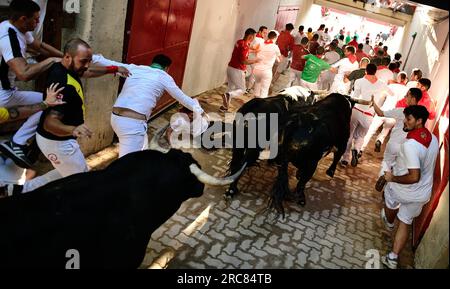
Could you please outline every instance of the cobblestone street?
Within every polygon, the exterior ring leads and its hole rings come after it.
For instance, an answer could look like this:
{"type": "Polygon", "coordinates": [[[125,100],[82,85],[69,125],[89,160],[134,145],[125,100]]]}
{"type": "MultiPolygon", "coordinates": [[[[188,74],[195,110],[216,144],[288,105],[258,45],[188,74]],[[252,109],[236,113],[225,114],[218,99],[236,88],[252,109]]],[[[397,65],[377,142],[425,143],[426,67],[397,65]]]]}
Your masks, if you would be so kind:
{"type": "MultiPolygon", "coordinates": [[[[240,193],[228,205],[223,198],[225,187],[206,187],[203,196],[197,199],[191,199],[184,203],[175,215],[154,233],[148,247],[148,251],[141,268],[170,268],[193,269],[214,268],[241,269],[304,268],[364,268],[374,252],[378,249],[380,256],[392,247],[392,236],[384,227],[379,215],[382,203],[382,195],[373,189],[383,153],[373,153],[372,142],[357,169],[350,166],[346,169],[338,167],[335,177],[331,179],[325,173],[332,160],[332,154],[321,161],[313,178],[308,184],[306,189],[307,203],[303,208],[294,203],[285,203],[286,219],[276,219],[274,214],[265,212],[270,191],[276,176],[275,168],[268,166],[266,161],[260,161],[260,166],[252,168],[245,173],[239,182],[240,193]]],[[[225,176],[228,161],[231,157],[230,151],[224,149],[207,153],[202,150],[189,150],[205,171],[216,176],[225,176]]],[[[222,101],[220,95],[226,90],[225,86],[202,94],[198,98],[206,112],[217,112],[222,101]]],[[[118,150],[115,145],[88,158],[89,165],[94,169],[100,169],[116,158],[118,150]]],[[[174,108],[151,121],[149,127],[149,138],[159,128],[167,124],[171,115],[178,110],[174,108]]],[[[400,257],[400,268],[411,268],[413,263],[413,254],[409,241],[408,246],[400,257]]],[[[238,99],[233,99],[231,103],[231,111],[238,109],[250,96],[246,95],[238,99]]],[[[293,191],[296,185],[295,168],[290,166],[290,186],[293,191]]],[[[275,92],[281,87],[275,87],[275,92]]]]}
{"type": "MultiPolygon", "coordinates": [[[[285,219],[274,220],[274,214],[264,212],[268,202],[268,195],[275,179],[276,170],[264,161],[260,161],[260,167],[255,167],[246,172],[239,184],[240,192],[229,205],[223,198],[224,188],[206,187],[204,194],[201,198],[188,200],[171,219],[154,233],[148,247],[148,253],[142,266],[144,268],[174,268],[191,269],[214,268],[259,268],[364,268],[374,249],[383,254],[391,247],[392,237],[382,224],[379,214],[382,202],[382,195],[373,189],[382,157],[381,153],[373,153],[373,143],[368,150],[368,154],[363,157],[363,163],[356,168],[350,167],[346,169],[338,168],[334,179],[330,178],[324,173],[332,161],[332,155],[322,160],[315,175],[307,187],[307,204],[303,209],[295,204],[286,204],[287,212],[285,219]]],[[[223,176],[227,168],[227,163],[231,156],[230,151],[220,150],[208,153],[198,150],[190,150],[204,170],[216,176],[223,176]]],[[[207,112],[217,112],[221,102],[220,94],[226,91],[224,87],[200,95],[199,100],[207,112]]],[[[153,121],[150,125],[153,132],[165,124],[175,111],[170,111],[153,121]]],[[[413,252],[409,247],[401,257],[400,266],[408,269],[413,263],[413,252]]],[[[290,166],[290,186],[293,191],[296,185],[295,168],[290,166]]],[[[233,111],[249,99],[247,95],[240,99],[232,100],[233,111]]],[[[275,92],[281,87],[275,87],[275,92]]]]}

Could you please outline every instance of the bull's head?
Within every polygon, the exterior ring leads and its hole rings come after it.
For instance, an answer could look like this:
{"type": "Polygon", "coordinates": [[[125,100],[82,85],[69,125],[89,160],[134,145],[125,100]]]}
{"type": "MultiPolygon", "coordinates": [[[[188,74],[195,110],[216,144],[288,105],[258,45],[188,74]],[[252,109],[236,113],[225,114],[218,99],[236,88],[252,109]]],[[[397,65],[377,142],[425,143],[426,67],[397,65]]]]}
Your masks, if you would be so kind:
{"type": "MultiPolygon", "coordinates": [[[[245,163],[239,171],[235,174],[231,176],[223,178],[215,177],[208,174],[200,169],[197,164],[193,163],[189,167],[192,174],[196,176],[199,181],[207,185],[216,186],[227,186],[235,182],[237,178],[241,175],[248,163],[245,163]]],[[[163,135],[167,128],[168,128],[169,124],[156,132],[149,145],[149,149],[161,152],[167,154],[170,150],[170,148],[163,148],[159,145],[158,140],[163,135]]]]}
{"type": "Polygon", "coordinates": [[[300,86],[293,86],[288,88],[287,88],[279,92],[279,94],[288,97],[292,100],[298,102],[303,102],[308,105],[312,105],[326,97],[328,94],[326,90],[323,90],[313,91],[304,87],[300,86]]]}

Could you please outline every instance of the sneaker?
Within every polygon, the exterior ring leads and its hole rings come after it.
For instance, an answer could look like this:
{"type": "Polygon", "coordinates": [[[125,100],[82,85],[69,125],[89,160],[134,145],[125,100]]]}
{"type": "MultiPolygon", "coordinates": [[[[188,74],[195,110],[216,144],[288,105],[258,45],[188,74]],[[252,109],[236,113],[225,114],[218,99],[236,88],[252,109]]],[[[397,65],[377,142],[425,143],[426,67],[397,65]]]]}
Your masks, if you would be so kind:
{"type": "Polygon", "coordinates": [[[381,141],[377,140],[375,144],[375,148],[374,150],[375,152],[379,152],[381,151],[381,147],[382,145],[381,141]]]}
{"type": "Polygon", "coordinates": [[[389,253],[381,258],[381,262],[389,269],[397,269],[398,267],[398,258],[390,258],[389,253]]]}
{"type": "Polygon", "coordinates": [[[357,150],[352,150],[352,156],[351,165],[352,167],[356,167],[358,164],[358,154],[357,150]]]}
{"type": "Polygon", "coordinates": [[[381,214],[381,218],[385,227],[388,231],[392,231],[393,230],[395,225],[394,224],[389,222],[386,216],[384,208],[382,208],[381,211],[380,216],[381,214]]]}
{"type": "Polygon", "coordinates": [[[381,176],[380,176],[376,183],[375,189],[379,192],[382,192],[384,187],[386,183],[386,181],[384,177],[384,175],[383,175],[381,176]]]}
{"type": "Polygon", "coordinates": [[[8,142],[1,143],[0,146],[0,151],[6,156],[12,159],[15,163],[18,166],[26,169],[31,168],[32,164],[30,160],[27,157],[27,147],[16,144],[12,141],[6,141],[8,142]]]}
{"type": "Polygon", "coordinates": [[[344,160],[343,159],[340,163],[340,166],[344,168],[346,168],[348,166],[348,162],[344,160]]]}
{"type": "Polygon", "coordinates": [[[8,197],[22,193],[23,189],[23,185],[8,184],[1,187],[0,188],[0,199],[8,197]]]}

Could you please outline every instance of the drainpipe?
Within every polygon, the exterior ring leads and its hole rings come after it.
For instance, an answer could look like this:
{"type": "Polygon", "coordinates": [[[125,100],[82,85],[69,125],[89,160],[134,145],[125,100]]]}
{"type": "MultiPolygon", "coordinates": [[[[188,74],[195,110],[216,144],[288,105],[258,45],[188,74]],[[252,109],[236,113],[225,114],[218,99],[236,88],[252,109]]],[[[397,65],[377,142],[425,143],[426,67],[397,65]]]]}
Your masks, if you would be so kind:
{"type": "Polygon", "coordinates": [[[413,41],[412,42],[408,53],[406,59],[402,70],[404,70],[408,61],[411,51],[417,35],[417,32],[416,32],[411,36],[413,37],[413,41]]]}

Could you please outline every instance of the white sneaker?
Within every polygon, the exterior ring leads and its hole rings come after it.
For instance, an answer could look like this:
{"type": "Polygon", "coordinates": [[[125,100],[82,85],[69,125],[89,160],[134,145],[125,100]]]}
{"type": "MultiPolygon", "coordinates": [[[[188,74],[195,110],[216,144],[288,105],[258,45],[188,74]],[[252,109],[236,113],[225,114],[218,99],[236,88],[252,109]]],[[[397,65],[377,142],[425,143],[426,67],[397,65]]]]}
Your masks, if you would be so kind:
{"type": "Polygon", "coordinates": [[[381,258],[381,262],[389,269],[397,269],[398,267],[398,259],[396,258],[394,259],[389,257],[389,252],[388,254],[384,256],[381,258]]]}
{"type": "Polygon", "coordinates": [[[394,224],[389,222],[386,216],[384,208],[382,208],[380,213],[381,217],[382,220],[385,227],[388,231],[392,231],[393,230],[395,225],[394,224]]]}

